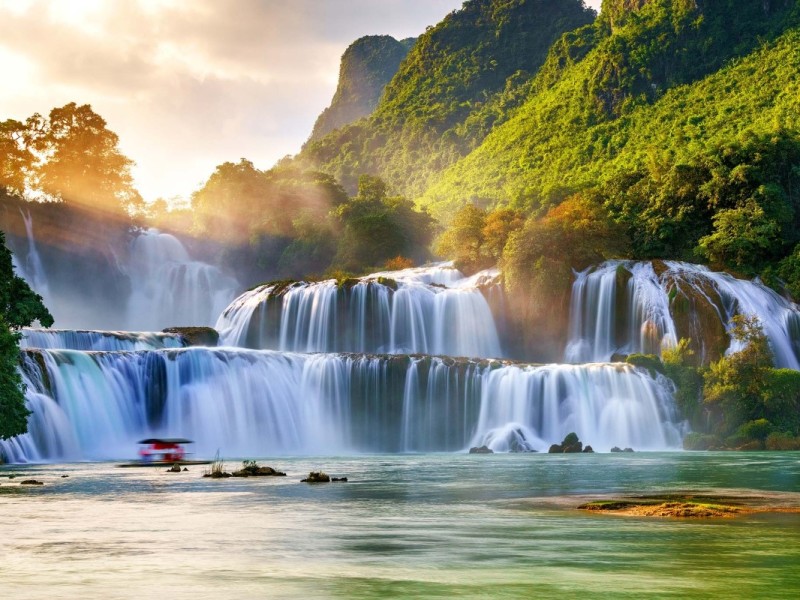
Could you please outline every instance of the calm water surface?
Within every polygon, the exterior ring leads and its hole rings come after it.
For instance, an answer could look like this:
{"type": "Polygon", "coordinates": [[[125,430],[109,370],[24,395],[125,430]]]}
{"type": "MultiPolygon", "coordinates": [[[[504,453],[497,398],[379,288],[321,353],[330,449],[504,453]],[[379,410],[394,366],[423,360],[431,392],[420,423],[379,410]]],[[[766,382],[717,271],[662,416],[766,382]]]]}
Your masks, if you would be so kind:
{"type": "MultiPolygon", "coordinates": [[[[435,598],[800,598],[800,515],[775,514],[696,522],[594,515],[574,510],[582,495],[653,492],[678,489],[715,490],[747,489],[800,493],[800,453],[643,453],[579,455],[434,455],[267,459],[259,462],[287,471],[285,478],[208,480],[201,477],[204,466],[177,475],[158,469],[118,469],[111,463],[0,467],[0,589],[4,598],[371,598],[394,597],[435,598]],[[301,477],[320,468],[333,475],[349,476],[350,483],[300,484],[301,477]],[[24,477],[45,481],[45,486],[19,486],[24,477]]],[[[239,467],[238,461],[227,461],[228,471],[239,467]]]]}

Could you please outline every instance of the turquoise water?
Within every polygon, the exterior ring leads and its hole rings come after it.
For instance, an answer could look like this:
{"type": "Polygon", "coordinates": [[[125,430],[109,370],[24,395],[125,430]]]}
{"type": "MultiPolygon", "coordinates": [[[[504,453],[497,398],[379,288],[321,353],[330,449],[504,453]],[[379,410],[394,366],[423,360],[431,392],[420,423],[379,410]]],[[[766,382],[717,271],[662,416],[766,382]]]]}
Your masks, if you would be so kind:
{"type": "MultiPolygon", "coordinates": [[[[208,480],[201,477],[204,466],[177,475],[158,469],[119,469],[108,463],[0,467],[0,591],[8,598],[453,598],[795,598],[800,596],[800,514],[761,514],[722,520],[687,521],[588,514],[573,508],[586,498],[608,493],[638,493],[682,489],[707,490],[753,490],[800,493],[800,453],[638,453],[581,455],[407,455],[277,459],[259,461],[288,472],[285,478],[208,480]],[[301,477],[316,469],[351,478],[348,483],[300,484],[301,477]],[[45,486],[21,486],[16,482],[31,477],[45,482],[45,486]]],[[[237,461],[227,461],[228,471],[239,467],[237,461]]]]}

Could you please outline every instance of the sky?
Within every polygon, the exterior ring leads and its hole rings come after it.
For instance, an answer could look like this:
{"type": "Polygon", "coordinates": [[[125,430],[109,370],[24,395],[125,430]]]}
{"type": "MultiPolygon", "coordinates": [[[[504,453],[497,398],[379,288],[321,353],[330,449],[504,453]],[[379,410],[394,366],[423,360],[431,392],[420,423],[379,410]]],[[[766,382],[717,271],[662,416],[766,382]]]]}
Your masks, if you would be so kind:
{"type": "MultiPolygon", "coordinates": [[[[90,104],[120,138],[120,149],[137,164],[131,172],[144,199],[190,197],[222,162],[246,158],[265,170],[286,154],[295,154],[308,137],[318,114],[329,104],[336,87],[340,57],[350,43],[363,35],[389,34],[398,39],[417,36],[463,3],[459,0],[0,0],[0,62],[5,80],[0,100],[0,119],[24,119],[36,112],[43,114],[68,103],[90,104]]],[[[598,9],[600,0],[586,2],[598,9]]]]}

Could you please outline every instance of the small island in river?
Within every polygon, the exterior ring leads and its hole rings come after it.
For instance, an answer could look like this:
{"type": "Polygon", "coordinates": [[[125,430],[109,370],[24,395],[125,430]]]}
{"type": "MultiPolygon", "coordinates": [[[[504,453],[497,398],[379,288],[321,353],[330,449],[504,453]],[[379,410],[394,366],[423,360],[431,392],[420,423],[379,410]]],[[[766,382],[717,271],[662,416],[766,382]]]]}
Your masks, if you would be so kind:
{"type": "Polygon", "coordinates": [[[665,517],[695,519],[700,518],[722,518],[764,512],[781,512],[800,513],[800,495],[796,494],[730,493],[726,494],[685,492],[676,492],[654,495],[642,495],[611,497],[589,501],[579,505],[577,509],[619,515],[643,517],[665,517]]]}

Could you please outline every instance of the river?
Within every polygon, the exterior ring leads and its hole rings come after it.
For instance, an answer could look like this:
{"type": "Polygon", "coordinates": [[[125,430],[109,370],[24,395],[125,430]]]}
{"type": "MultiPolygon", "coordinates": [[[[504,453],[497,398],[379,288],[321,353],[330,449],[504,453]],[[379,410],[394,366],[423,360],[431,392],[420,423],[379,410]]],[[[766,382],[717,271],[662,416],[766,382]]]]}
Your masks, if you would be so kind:
{"type": "MultiPolygon", "coordinates": [[[[287,477],[212,480],[202,478],[203,466],[176,475],[159,469],[117,469],[112,462],[0,466],[0,537],[3,541],[0,588],[6,598],[433,598],[797,598],[800,590],[800,514],[757,514],[730,519],[695,521],[588,514],[574,508],[582,499],[608,493],[662,492],[668,490],[752,490],[800,493],[800,453],[671,453],[576,455],[518,454],[483,455],[449,454],[365,455],[317,458],[284,458],[259,461],[287,472],[287,477]],[[350,478],[348,483],[304,484],[298,481],[312,469],[350,478]],[[44,486],[20,486],[18,480],[38,478],[44,486]]],[[[228,460],[227,470],[238,468],[239,461],[228,460]]]]}

